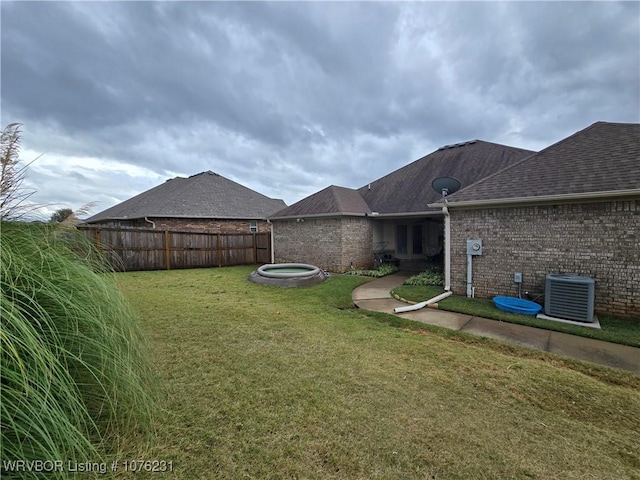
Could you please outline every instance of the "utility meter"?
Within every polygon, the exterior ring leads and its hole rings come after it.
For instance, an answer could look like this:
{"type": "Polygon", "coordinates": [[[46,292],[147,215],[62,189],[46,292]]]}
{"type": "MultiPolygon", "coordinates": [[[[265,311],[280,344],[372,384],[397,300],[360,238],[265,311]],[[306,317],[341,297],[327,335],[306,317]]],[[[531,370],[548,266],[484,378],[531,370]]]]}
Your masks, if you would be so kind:
{"type": "Polygon", "coordinates": [[[482,255],[482,240],[467,240],[467,255],[482,255]]]}

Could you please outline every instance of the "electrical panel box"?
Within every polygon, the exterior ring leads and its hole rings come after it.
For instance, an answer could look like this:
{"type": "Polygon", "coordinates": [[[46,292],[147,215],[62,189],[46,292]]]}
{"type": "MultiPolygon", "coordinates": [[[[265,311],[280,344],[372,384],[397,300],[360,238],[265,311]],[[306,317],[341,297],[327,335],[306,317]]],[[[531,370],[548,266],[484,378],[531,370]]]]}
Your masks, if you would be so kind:
{"type": "Polygon", "coordinates": [[[522,283],[522,274],[521,272],[518,272],[514,273],[514,283],[522,283]]]}
{"type": "Polygon", "coordinates": [[[467,240],[467,255],[482,255],[482,240],[467,240]]]}

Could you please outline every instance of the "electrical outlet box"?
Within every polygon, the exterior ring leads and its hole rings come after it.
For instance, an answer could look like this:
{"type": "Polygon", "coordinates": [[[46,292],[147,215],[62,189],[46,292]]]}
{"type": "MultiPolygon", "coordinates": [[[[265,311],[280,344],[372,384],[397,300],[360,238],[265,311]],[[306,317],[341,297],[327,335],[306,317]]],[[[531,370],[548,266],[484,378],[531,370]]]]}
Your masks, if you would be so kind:
{"type": "Polygon", "coordinates": [[[518,272],[514,273],[514,283],[522,283],[522,274],[521,272],[518,272]]]}
{"type": "Polygon", "coordinates": [[[467,255],[482,255],[482,240],[467,240],[467,255]]]}

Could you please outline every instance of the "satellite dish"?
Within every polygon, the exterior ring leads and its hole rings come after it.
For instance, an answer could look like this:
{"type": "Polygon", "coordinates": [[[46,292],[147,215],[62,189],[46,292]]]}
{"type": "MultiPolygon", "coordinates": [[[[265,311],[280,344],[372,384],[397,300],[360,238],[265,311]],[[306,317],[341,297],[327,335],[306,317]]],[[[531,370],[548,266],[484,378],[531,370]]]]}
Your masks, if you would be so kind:
{"type": "Polygon", "coordinates": [[[452,194],[459,190],[461,186],[461,182],[453,177],[438,177],[432,181],[432,188],[438,193],[444,196],[452,194]]]}

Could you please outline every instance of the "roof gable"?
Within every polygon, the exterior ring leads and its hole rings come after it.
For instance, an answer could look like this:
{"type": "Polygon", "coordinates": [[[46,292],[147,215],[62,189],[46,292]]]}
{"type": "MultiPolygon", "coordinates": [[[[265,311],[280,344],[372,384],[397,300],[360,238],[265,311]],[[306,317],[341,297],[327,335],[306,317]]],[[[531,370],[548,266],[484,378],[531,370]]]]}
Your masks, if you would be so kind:
{"type": "Polygon", "coordinates": [[[344,215],[367,215],[372,212],[358,191],[348,188],[332,185],[295,203],[288,207],[274,214],[271,218],[281,218],[307,216],[344,215]]]}
{"type": "Polygon", "coordinates": [[[363,187],[358,190],[371,209],[382,214],[421,212],[430,210],[429,204],[437,201],[442,197],[430,187],[434,179],[445,176],[454,177],[460,181],[463,188],[520,160],[531,155],[532,151],[479,140],[471,141],[446,146],[399,169],[363,187]]]}
{"type": "Polygon", "coordinates": [[[534,201],[545,197],[562,195],[597,196],[612,192],[621,192],[637,190],[640,195],[640,124],[598,122],[562,140],[471,185],[448,197],[448,201],[451,206],[461,203],[518,200],[534,201]]]}
{"type": "Polygon", "coordinates": [[[286,206],[284,201],[267,197],[211,171],[207,171],[186,178],[177,177],[129,199],[89,218],[87,223],[111,219],[129,219],[149,217],[169,218],[174,217],[204,218],[253,219],[265,218],[286,206]]]}

